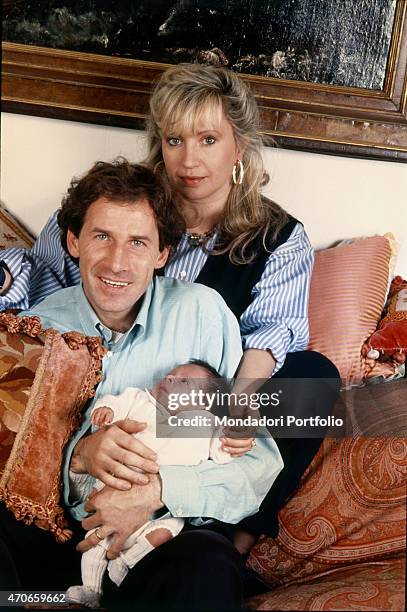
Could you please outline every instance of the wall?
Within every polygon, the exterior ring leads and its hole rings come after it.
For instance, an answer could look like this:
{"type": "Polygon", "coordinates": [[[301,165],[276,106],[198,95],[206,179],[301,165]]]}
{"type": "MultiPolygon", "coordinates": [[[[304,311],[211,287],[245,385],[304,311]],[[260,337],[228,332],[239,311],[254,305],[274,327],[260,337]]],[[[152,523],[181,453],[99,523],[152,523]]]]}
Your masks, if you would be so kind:
{"type": "MultiPolygon", "coordinates": [[[[264,152],[266,165],[272,179],[265,192],[303,221],[315,248],[325,247],[342,238],[392,231],[401,245],[396,272],[407,276],[407,165],[398,163],[364,160],[266,148],[264,152]]],[[[1,201],[34,232],[38,233],[50,213],[58,206],[71,177],[87,170],[96,159],[109,160],[121,153],[135,162],[143,159],[146,146],[143,132],[130,130],[2,113],[1,174],[1,201]]]]}

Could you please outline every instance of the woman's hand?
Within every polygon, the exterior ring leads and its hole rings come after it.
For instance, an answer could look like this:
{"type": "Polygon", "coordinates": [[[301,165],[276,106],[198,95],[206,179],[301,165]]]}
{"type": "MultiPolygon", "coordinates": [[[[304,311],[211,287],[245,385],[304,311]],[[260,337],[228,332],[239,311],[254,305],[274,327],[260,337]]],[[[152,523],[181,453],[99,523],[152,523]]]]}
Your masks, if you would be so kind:
{"type": "Polygon", "coordinates": [[[141,423],[137,421],[126,419],[115,423],[79,440],[74,450],[71,461],[70,468],[75,473],[88,473],[99,479],[107,486],[124,491],[130,489],[132,484],[147,484],[149,480],[148,476],[142,472],[155,475],[160,469],[156,462],[157,454],[132,435],[145,429],[147,423],[141,423]],[[137,471],[131,468],[135,468],[142,471],[137,471]]]}
{"type": "Polygon", "coordinates": [[[229,405],[229,415],[232,420],[242,418],[249,421],[247,425],[237,425],[231,424],[224,428],[224,436],[221,440],[223,449],[233,457],[240,457],[249,451],[254,447],[257,425],[250,424],[249,417],[256,423],[261,416],[257,408],[255,409],[251,406],[249,401],[252,394],[256,395],[258,391],[271,376],[275,366],[275,361],[269,350],[249,349],[244,352],[238,368],[234,385],[230,395],[243,396],[244,401],[229,405]]]}
{"type": "Polygon", "coordinates": [[[221,449],[231,454],[229,455],[234,458],[240,457],[251,450],[255,445],[255,437],[243,438],[238,438],[224,437],[220,439],[222,443],[221,449]]]}

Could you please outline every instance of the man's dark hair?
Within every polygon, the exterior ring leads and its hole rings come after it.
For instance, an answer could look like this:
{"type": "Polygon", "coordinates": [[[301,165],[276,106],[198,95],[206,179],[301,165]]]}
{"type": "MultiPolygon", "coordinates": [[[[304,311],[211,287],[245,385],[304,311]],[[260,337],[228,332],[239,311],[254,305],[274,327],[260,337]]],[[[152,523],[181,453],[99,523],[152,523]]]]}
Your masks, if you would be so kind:
{"type": "Polygon", "coordinates": [[[159,236],[159,247],[161,251],[166,247],[174,248],[178,243],[185,228],[185,223],[172,198],[168,188],[158,175],[144,165],[131,163],[124,158],[119,158],[111,163],[99,161],[81,178],[72,180],[57,217],[58,224],[61,229],[61,240],[63,248],[68,252],[67,243],[67,232],[69,228],[77,238],[83,226],[87,210],[99,198],[104,197],[119,204],[126,202],[133,203],[145,198],[153,210],[157,225],[159,236]]]}

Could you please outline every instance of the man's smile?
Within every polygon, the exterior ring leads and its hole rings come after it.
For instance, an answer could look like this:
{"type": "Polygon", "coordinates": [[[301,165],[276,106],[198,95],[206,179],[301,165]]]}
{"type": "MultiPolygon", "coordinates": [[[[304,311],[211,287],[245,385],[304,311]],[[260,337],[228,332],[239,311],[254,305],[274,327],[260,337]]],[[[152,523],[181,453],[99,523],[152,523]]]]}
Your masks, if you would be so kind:
{"type": "Polygon", "coordinates": [[[99,277],[102,282],[107,285],[114,287],[126,287],[131,284],[130,282],[116,281],[111,280],[104,277],[99,277]]]}

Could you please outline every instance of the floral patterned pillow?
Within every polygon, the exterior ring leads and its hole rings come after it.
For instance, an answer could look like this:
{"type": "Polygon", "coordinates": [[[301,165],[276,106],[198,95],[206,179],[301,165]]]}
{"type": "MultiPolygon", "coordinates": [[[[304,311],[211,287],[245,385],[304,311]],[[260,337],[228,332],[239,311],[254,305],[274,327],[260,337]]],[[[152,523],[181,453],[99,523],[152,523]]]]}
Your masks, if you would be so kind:
{"type": "Polygon", "coordinates": [[[80,423],[83,408],[86,402],[94,393],[94,387],[100,381],[101,359],[105,350],[101,345],[99,338],[88,337],[76,332],[62,334],[52,329],[44,330],[38,317],[19,317],[9,313],[0,313],[0,498],[18,519],[52,531],[59,542],[68,539],[71,534],[60,503],[62,458],[64,446],[80,423]]]}

